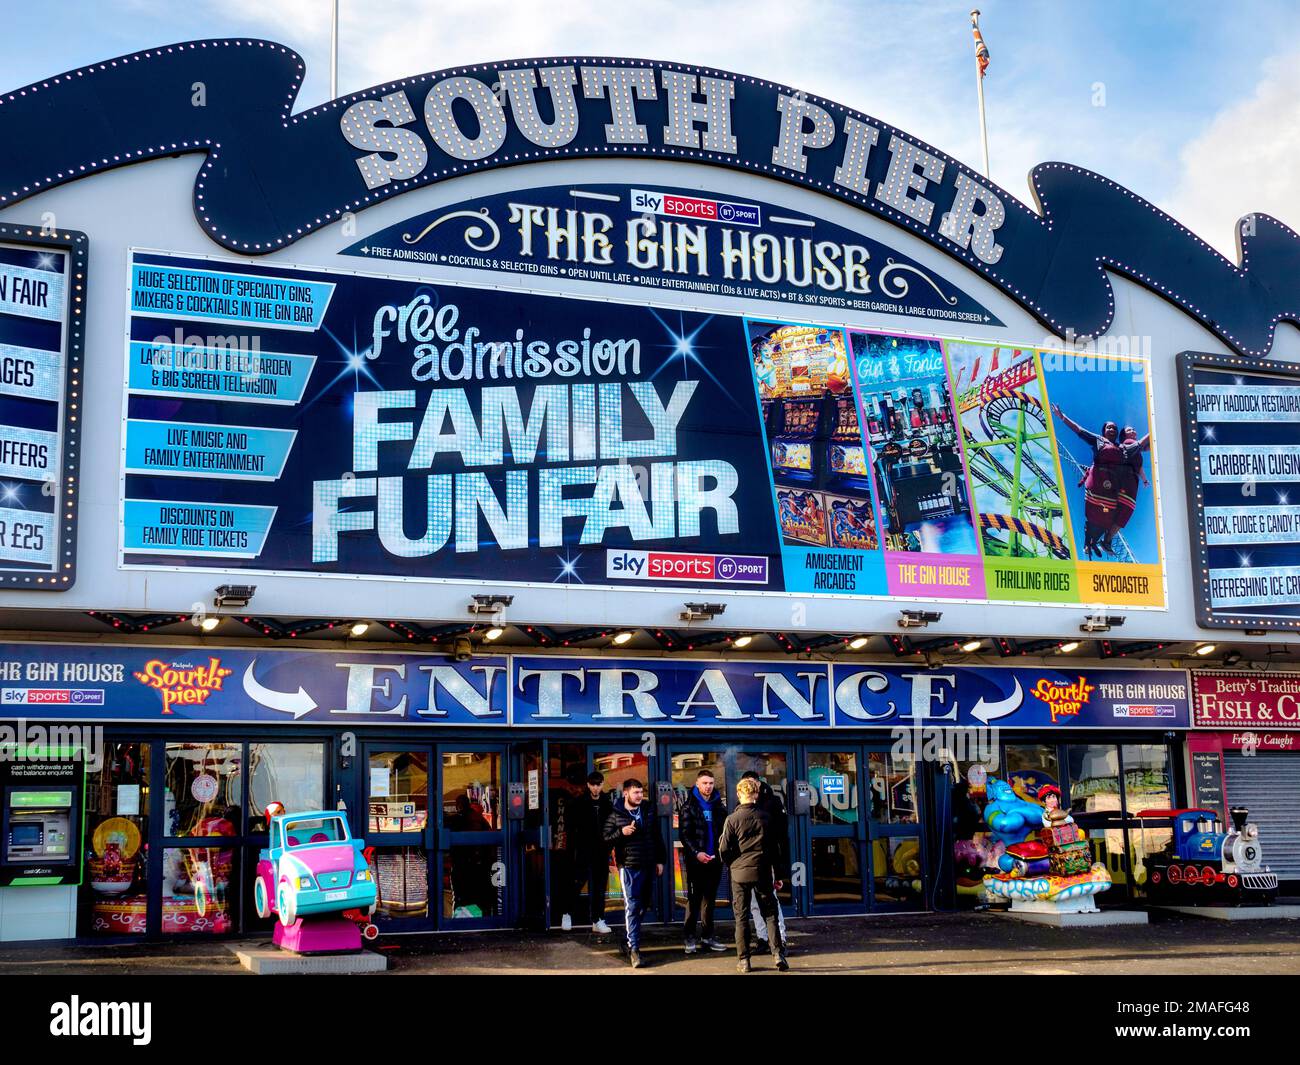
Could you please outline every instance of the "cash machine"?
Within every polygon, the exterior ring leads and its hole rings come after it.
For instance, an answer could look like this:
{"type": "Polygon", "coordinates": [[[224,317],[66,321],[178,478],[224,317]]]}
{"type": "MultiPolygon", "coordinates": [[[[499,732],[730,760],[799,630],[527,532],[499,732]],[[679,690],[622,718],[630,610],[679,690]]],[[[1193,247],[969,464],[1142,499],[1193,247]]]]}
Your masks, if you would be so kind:
{"type": "Polygon", "coordinates": [[[0,887],[81,883],[83,817],[85,794],[84,763],[79,751],[53,752],[28,750],[0,763],[0,887]]]}

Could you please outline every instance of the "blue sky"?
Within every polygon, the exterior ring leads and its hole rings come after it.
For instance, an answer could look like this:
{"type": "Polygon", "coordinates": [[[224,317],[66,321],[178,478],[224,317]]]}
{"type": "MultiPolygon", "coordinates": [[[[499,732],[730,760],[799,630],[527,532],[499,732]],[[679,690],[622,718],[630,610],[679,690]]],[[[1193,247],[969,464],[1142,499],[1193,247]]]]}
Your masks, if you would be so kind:
{"type": "MultiPolygon", "coordinates": [[[[986,84],[994,180],[1028,201],[1026,175],[1037,161],[1063,160],[1098,170],[1152,200],[1226,252],[1231,252],[1233,222],[1248,211],[1263,210],[1300,229],[1300,121],[1300,4],[1295,0],[1250,0],[1226,6],[1208,2],[981,0],[982,26],[993,59],[986,84]]],[[[977,167],[980,161],[968,3],[903,0],[603,0],[342,0],[341,90],[353,91],[394,78],[468,62],[548,55],[626,55],[701,63],[771,78],[841,101],[899,126],[977,167]]],[[[309,107],[328,97],[329,0],[57,0],[41,5],[2,0],[6,32],[0,43],[0,89],[15,88],[74,67],[154,45],[201,37],[254,36],[272,38],[301,52],[310,70],[298,106],[309,107]]]]}

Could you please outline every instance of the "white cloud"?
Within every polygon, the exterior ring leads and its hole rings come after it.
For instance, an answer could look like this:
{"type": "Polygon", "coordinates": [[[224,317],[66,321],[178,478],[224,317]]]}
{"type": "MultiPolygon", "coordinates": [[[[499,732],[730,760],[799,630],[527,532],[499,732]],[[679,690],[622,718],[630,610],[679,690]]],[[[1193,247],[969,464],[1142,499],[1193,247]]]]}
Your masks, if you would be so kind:
{"type": "Polygon", "coordinates": [[[1300,122],[1296,121],[1300,98],[1300,51],[1272,58],[1264,64],[1264,73],[1252,95],[1223,108],[1179,153],[1183,171],[1173,191],[1159,206],[1236,262],[1235,222],[1250,212],[1269,213],[1294,228],[1300,228],[1300,122]]]}
{"type": "MultiPolygon", "coordinates": [[[[965,2],[919,5],[903,0],[866,5],[850,0],[658,0],[601,4],[588,0],[443,0],[387,0],[381,4],[344,0],[341,5],[340,90],[343,94],[415,74],[464,64],[538,56],[592,55],[664,59],[724,69],[781,82],[856,108],[903,129],[978,169],[980,158],[972,50],[965,2]]],[[[222,16],[297,49],[307,59],[308,81],[296,106],[310,109],[328,95],[328,0],[225,0],[222,16]]],[[[994,178],[1027,202],[1029,167],[1043,159],[1035,112],[1043,101],[1026,110],[1005,90],[989,101],[994,178]]]]}

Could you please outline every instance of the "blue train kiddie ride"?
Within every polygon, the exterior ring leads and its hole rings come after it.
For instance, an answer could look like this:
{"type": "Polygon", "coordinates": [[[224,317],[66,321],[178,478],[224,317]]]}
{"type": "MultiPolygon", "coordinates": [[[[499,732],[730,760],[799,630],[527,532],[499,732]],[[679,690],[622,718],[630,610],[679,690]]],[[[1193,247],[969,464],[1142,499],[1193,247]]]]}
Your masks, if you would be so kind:
{"type": "Polygon", "coordinates": [[[1136,815],[1142,821],[1147,873],[1146,889],[1149,900],[1155,904],[1232,906],[1271,903],[1278,893],[1278,877],[1262,863],[1262,850],[1257,826],[1247,821],[1249,813],[1246,807],[1231,807],[1232,830],[1226,833],[1216,811],[1200,808],[1143,810],[1136,815]],[[1167,833],[1171,838],[1161,847],[1159,837],[1167,833]]]}
{"type": "Polygon", "coordinates": [[[345,815],[339,811],[284,812],[282,804],[272,802],[266,810],[269,828],[268,847],[260,851],[253,896],[259,917],[277,916],[273,939],[277,946],[298,953],[352,952],[360,948],[361,928],[349,915],[361,915],[366,923],[366,938],[373,926],[368,920],[378,901],[376,882],[365,855],[363,841],[352,838],[345,815]]]}

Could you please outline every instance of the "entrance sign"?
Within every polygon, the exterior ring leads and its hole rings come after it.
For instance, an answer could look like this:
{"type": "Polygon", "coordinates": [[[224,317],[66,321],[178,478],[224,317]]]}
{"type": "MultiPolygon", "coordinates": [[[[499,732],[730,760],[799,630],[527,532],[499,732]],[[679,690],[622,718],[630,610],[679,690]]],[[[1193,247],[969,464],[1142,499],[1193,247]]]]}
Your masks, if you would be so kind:
{"type": "Polygon", "coordinates": [[[781,729],[977,727],[1186,729],[1190,718],[1188,674],[1177,670],[1010,667],[933,667],[774,660],[544,656],[483,656],[459,663],[439,654],[290,651],[215,647],[55,645],[0,645],[0,706],[10,718],[85,722],[124,721],[392,726],[398,724],[701,729],[781,729]]]}

